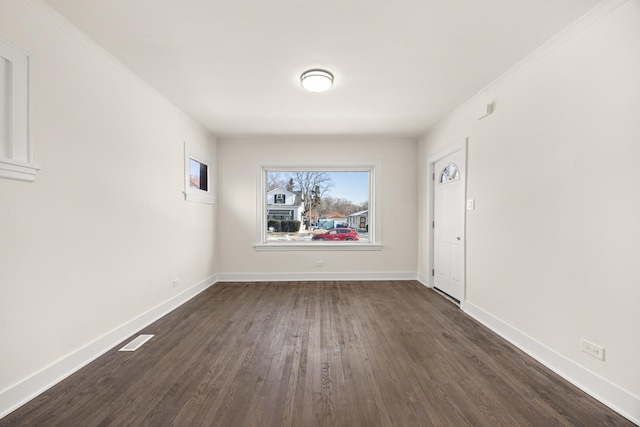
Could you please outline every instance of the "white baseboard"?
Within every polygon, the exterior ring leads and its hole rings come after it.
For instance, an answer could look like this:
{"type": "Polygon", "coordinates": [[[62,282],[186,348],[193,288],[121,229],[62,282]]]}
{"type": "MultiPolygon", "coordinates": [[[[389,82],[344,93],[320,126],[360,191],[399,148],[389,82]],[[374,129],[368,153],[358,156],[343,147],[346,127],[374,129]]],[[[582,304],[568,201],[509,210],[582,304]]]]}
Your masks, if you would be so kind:
{"type": "Polygon", "coordinates": [[[240,282],[295,281],[364,281],[387,280],[416,280],[416,271],[410,272],[302,272],[280,273],[220,273],[217,281],[240,282]]]}
{"type": "Polygon", "coordinates": [[[430,283],[429,278],[429,277],[423,274],[418,272],[417,277],[417,279],[420,283],[429,288],[431,288],[434,286],[430,283]]]}
{"type": "Polygon", "coordinates": [[[635,395],[573,361],[482,309],[470,302],[466,301],[463,309],[467,314],[517,347],[574,385],[636,424],[640,425],[640,397],[635,395]]]}
{"type": "Polygon", "coordinates": [[[106,352],[142,329],[183,304],[217,282],[219,278],[215,275],[207,278],[186,290],[97,339],[21,382],[0,392],[0,419],[5,416],[96,359],[106,352]]]}

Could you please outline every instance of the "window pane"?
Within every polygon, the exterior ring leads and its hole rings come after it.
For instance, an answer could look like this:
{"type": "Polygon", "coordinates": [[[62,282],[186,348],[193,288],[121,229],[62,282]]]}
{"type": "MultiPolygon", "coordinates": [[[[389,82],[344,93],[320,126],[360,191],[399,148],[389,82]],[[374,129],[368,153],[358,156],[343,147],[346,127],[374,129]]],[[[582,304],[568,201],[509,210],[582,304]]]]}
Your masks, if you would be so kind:
{"type": "Polygon", "coordinates": [[[207,165],[199,162],[191,158],[189,163],[190,167],[190,187],[206,191],[208,190],[208,180],[207,165]]]}
{"type": "Polygon", "coordinates": [[[440,183],[445,183],[450,181],[459,180],[460,176],[459,171],[456,165],[452,163],[447,164],[441,173],[440,178],[440,183]]]}
{"type": "Polygon", "coordinates": [[[368,223],[369,193],[369,171],[320,171],[298,170],[274,171],[266,170],[266,204],[265,209],[267,220],[266,241],[296,242],[307,241],[322,244],[321,234],[327,233],[337,238],[332,241],[342,241],[342,238],[350,237],[349,228],[356,230],[358,239],[349,239],[348,243],[369,242],[368,223]],[[286,206],[290,208],[285,215],[283,211],[286,206]]]}

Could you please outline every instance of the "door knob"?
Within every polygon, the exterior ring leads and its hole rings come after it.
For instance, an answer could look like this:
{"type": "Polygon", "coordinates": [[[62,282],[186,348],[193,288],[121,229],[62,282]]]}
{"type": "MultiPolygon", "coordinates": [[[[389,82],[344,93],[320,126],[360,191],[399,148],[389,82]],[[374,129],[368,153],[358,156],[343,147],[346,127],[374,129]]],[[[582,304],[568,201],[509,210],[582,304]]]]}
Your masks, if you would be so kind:
{"type": "Polygon", "coordinates": [[[458,236],[457,239],[458,240],[460,240],[462,238],[458,236]]]}

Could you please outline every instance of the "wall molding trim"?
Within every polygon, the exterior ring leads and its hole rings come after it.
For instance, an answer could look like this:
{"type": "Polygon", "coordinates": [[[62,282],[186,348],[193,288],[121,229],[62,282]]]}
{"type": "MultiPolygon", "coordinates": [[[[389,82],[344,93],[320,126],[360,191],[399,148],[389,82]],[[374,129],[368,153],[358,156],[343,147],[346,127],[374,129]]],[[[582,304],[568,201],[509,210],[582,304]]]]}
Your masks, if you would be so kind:
{"type": "Polygon", "coordinates": [[[4,390],[0,391],[0,419],[7,415],[53,386],[79,370],[136,333],[180,306],[219,281],[216,275],[212,275],[184,291],[140,315],[121,326],[100,337],[17,384],[4,390]]]}
{"type": "Polygon", "coordinates": [[[467,314],[523,351],[583,391],[636,424],[640,425],[640,397],[635,395],[552,349],[502,320],[470,302],[466,300],[463,309],[467,314]]]}
{"type": "Polygon", "coordinates": [[[412,271],[400,271],[398,272],[329,272],[325,273],[307,272],[273,273],[222,273],[218,274],[218,282],[261,282],[294,281],[365,281],[388,280],[417,280],[416,272],[412,271]]]}
{"type": "Polygon", "coordinates": [[[417,281],[418,281],[423,285],[428,288],[433,288],[433,284],[432,283],[429,279],[428,276],[420,272],[418,272],[417,275],[417,281]]]}

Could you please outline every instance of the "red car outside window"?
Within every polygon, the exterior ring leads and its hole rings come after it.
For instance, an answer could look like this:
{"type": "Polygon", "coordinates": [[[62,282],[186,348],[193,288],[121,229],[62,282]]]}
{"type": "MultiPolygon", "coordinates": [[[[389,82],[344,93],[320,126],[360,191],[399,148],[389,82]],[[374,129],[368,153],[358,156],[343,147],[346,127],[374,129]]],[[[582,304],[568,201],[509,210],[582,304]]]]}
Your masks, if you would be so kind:
{"type": "Polygon", "coordinates": [[[347,228],[335,228],[327,231],[323,233],[314,235],[311,240],[328,241],[355,241],[360,239],[355,229],[347,228]]]}

